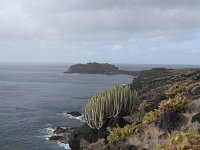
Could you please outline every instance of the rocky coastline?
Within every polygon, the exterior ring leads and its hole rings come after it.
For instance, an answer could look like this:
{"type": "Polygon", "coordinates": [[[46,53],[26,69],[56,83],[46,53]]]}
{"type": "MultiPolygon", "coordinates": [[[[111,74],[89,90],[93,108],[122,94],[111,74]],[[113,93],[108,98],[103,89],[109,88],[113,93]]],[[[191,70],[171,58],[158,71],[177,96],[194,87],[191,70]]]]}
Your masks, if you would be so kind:
{"type": "MultiPolygon", "coordinates": [[[[178,130],[184,131],[191,127],[196,129],[199,136],[200,132],[200,69],[196,68],[192,69],[175,69],[155,68],[150,70],[142,71],[137,72],[137,78],[135,78],[131,84],[131,88],[135,89],[138,93],[138,97],[135,101],[135,107],[133,111],[130,115],[126,116],[119,116],[107,119],[102,128],[98,129],[100,130],[90,128],[85,122],[80,128],[65,128],[57,127],[54,131],[54,135],[48,139],[55,142],[68,143],[72,150],[86,149],[84,150],[116,150],[120,149],[127,150],[139,150],[152,149],[156,137],[159,142],[166,141],[168,134],[178,130]],[[180,110],[178,109],[173,110],[169,109],[165,111],[160,115],[151,123],[147,125],[143,123],[146,115],[160,109],[162,101],[171,100],[175,99],[180,93],[180,89],[182,96],[189,101],[190,105],[182,106],[180,110]],[[138,125],[142,124],[142,128],[139,128],[136,135],[129,136],[124,140],[114,143],[109,143],[107,138],[110,133],[107,129],[110,128],[119,128],[120,130],[124,127],[133,124],[138,125]]],[[[70,115],[79,116],[82,114],[78,112],[69,112],[70,115]]],[[[200,150],[200,145],[196,148],[200,150]]],[[[118,70],[114,66],[114,70],[118,70]]]]}

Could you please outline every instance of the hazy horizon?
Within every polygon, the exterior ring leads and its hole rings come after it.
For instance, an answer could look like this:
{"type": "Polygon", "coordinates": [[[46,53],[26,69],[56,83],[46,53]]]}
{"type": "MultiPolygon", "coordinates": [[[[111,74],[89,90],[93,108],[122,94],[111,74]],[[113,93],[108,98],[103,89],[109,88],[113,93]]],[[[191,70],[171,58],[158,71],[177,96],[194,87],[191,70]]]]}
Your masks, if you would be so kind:
{"type": "Polygon", "coordinates": [[[71,63],[86,63],[90,60],[93,62],[119,64],[167,64],[190,65],[200,65],[200,17],[200,0],[170,0],[166,1],[154,0],[86,0],[21,0],[17,1],[13,0],[0,0],[0,63],[71,63]]]}

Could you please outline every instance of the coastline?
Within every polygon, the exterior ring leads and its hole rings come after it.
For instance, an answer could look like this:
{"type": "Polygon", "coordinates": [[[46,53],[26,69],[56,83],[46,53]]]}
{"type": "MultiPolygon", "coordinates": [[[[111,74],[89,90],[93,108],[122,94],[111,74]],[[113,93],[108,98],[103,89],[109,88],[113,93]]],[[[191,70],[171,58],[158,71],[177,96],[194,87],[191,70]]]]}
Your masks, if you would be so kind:
{"type": "MultiPolygon", "coordinates": [[[[176,82],[182,82],[190,79],[198,81],[200,80],[200,70],[196,68],[190,69],[169,69],[159,68],[155,68],[153,69],[144,71],[140,71],[137,78],[133,81],[131,85],[135,89],[139,92],[139,97],[137,98],[136,105],[139,105],[144,99],[148,99],[151,104],[146,108],[145,109],[146,112],[156,109],[160,101],[166,98],[164,93],[162,92],[170,85],[176,82]]],[[[130,120],[126,122],[133,122],[137,120],[136,122],[140,121],[142,117],[143,116],[138,116],[134,118],[131,118],[131,116],[126,116],[126,120],[130,120]]],[[[82,143],[82,147],[90,145],[90,141],[86,140],[85,144],[82,143]]],[[[198,94],[196,95],[192,95],[193,100],[194,99],[198,99],[200,97],[200,93],[198,96],[198,94]]],[[[76,132],[83,129],[88,130],[88,128],[84,126],[84,123],[83,126],[79,128],[76,132]]],[[[108,146],[106,140],[102,140],[100,144],[104,143],[104,144],[108,146]]],[[[92,134],[95,134],[96,131],[88,131],[92,134]]],[[[96,142],[101,139],[98,138],[95,140],[96,142]]],[[[136,111],[133,113],[136,114],[140,112],[136,111]]],[[[71,137],[73,135],[69,135],[69,140],[71,137]]],[[[191,95],[189,95],[190,97],[191,99],[191,95]]],[[[77,148],[73,148],[71,149],[75,149],[77,148]]],[[[116,148],[115,146],[114,149],[116,148]]]]}

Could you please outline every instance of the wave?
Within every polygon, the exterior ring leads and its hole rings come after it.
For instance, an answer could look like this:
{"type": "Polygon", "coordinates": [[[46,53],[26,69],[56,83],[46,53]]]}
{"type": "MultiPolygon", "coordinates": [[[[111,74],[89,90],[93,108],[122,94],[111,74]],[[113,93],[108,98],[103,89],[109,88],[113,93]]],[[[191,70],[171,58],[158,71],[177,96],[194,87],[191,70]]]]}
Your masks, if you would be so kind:
{"type": "Polygon", "coordinates": [[[58,142],[58,145],[65,148],[67,150],[71,150],[71,147],[70,149],[69,144],[65,144],[65,143],[58,142]]]}
{"type": "Polygon", "coordinates": [[[71,119],[75,119],[81,121],[81,122],[85,122],[83,118],[83,115],[76,117],[66,113],[63,113],[64,116],[66,116],[71,119]]]}
{"type": "MultiPolygon", "coordinates": [[[[55,135],[54,132],[55,128],[54,128],[49,127],[45,128],[41,130],[38,131],[43,134],[44,134],[43,138],[44,136],[46,140],[49,141],[49,138],[54,135],[55,135]]],[[[69,146],[69,144],[59,142],[55,142],[60,146],[63,147],[67,150],[71,150],[69,146]]]]}
{"type": "Polygon", "coordinates": [[[48,140],[50,139],[48,138],[54,135],[54,130],[56,130],[50,127],[47,128],[45,128],[41,130],[38,131],[43,134],[44,134],[45,139],[48,140]]]}

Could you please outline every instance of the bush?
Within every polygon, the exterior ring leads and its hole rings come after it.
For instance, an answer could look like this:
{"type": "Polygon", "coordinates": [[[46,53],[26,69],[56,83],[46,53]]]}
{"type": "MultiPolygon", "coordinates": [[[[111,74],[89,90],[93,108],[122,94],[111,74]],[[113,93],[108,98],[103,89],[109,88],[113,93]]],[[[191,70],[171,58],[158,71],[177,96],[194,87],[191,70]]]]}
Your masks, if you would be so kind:
{"type": "Polygon", "coordinates": [[[152,111],[146,114],[143,119],[142,123],[144,124],[148,124],[157,120],[158,118],[159,116],[160,118],[161,113],[157,110],[153,111],[152,111]]]}
{"type": "Polygon", "coordinates": [[[189,81],[185,81],[187,82],[176,83],[172,85],[165,91],[165,94],[169,97],[175,96],[175,95],[184,93],[185,92],[191,92],[192,89],[197,86],[200,86],[200,82],[189,81]]]}
{"type": "Polygon", "coordinates": [[[127,125],[124,127],[123,128],[117,127],[111,129],[111,128],[108,129],[110,133],[111,134],[107,137],[107,141],[108,140],[110,144],[117,143],[117,142],[126,140],[126,138],[133,134],[137,132],[140,125],[133,124],[131,125],[127,125]]]}
{"type": "Polygon", "coordinates": [[[147,101],[149,100],[143,100],[140,104],[139,106],[139,110],[143,110],[148,106],[151,104],[147,101]]]}
{"type": "Polygon", "coordinates": [[[102,93],[96,95],[89,100],[86,104],[83,111],[85,122],[92,128],[100,129],[103,125],[107,118],[110,118],[116,116],[124,116],[129,114],[132,112],[134,105],[134,100],[136,99],[137,95],[136,91],[132,89],[131,89],[130,85],[123,85],[119,86],[115,87],[117,88],[109,89],[107,90],[102,93]]]}
{"type": "Polygon", "coordinates": [[[167,111],[179,111],[186,107],[186,106],[189,102],[185,97],[179,94],[177,95],[172,99],[170,97],[168,100],[164,100],[160,102],[158,110],[159,110],[159,112],[163,113],[167,111]]]}
{"type": "Polygon", "coordinates": [[[154,150],[169,150],[167,149],[174,150],[199,150],[200,148],[200,135],[196,134],[194,130],[189,130],[188,132],[178,131],[175,132],[170,135],[169,135],[167,144],[165,145],[156,145],[154,148],[154,150]]]}

